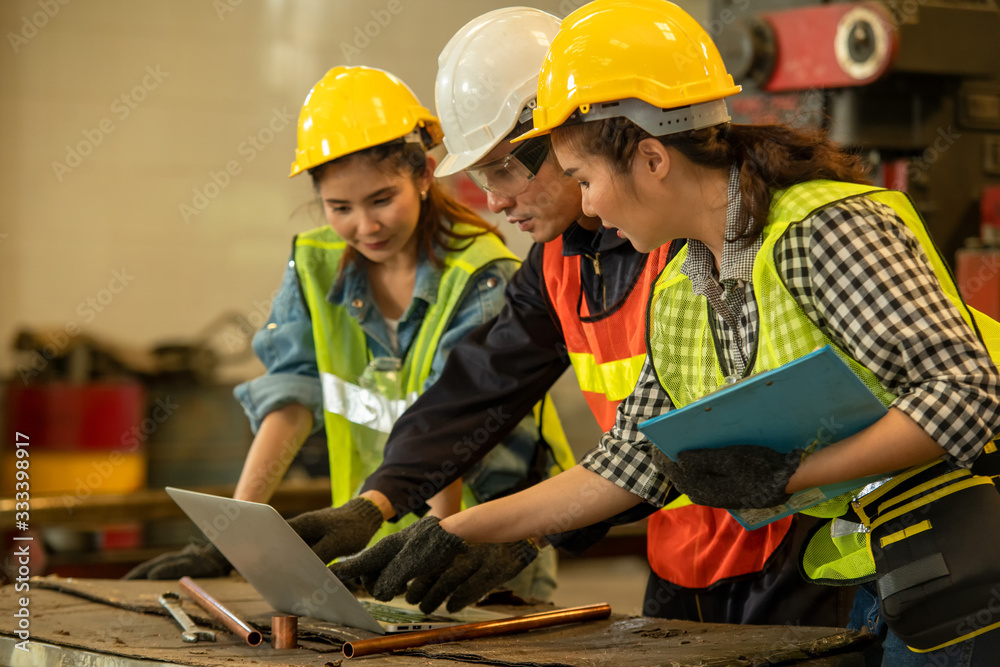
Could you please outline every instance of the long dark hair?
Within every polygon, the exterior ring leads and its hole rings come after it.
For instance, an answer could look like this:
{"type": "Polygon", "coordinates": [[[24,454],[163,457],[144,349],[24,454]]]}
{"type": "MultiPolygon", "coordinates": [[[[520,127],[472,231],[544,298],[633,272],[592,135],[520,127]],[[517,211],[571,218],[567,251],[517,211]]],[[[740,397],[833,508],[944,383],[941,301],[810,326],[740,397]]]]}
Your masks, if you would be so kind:
{"type": "MultiPolygon", "coordinates": [[[[471,209],[448,194],[432,179],[427,198],[421,202],[420,215],[416,229],[418,251],[423,251],[429,261],[439,269],[445,265],[435,250],[440,247],[450,250],[460,250],[471,244],[474,238],[488,233],[495,234],[501,241],[505,239],[498,229],[484,220],[471,209]],[[477,229],[468,233],[459,232],[442,221],[447,220],[454,224],[463,223],[477,229]]],[[[422,147],[415,143],[397,140],[361,150],[314,167],[308,170],[317,191],[323,174],[328,167],[359,159],[367,160],[378,169],[388,173],[406,174],[416,181],[427,169],[427,156],[422,147]]],[[[359,259],[359,253],[348,245],[342,256],[340,270],[359,259]]]]}
{"type": "MultiPolygon", "coordinates": [[[[750,125],[725,124],[655,138],[665,146],[674,148],[694,164],[710,169],[729,169],[734,162],[740,166],[741,210],[746,222],[743,233],[730,241],[745,239],[750,242],[758,236],[766,223],[773,191],[811,180],[826,179],[870,185],[862,160],[829,140],[823,131],[798,129],[783,125],[750,125]]],[[[640,141],[653,136],[628,119],[620,117],[559,127],[553,132],[556,138],[581,155],[602,157],[610,164],[618,177],[628,175],[640,141]]]]}

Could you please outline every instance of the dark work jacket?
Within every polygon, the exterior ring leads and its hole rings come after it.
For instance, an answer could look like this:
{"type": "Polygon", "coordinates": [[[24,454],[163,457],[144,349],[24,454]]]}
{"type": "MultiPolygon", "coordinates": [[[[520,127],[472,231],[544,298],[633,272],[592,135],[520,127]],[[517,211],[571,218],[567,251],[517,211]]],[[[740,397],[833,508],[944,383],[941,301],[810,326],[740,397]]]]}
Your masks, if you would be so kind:
{"type": "MultiPolygon", "coordinates": [[[[362,490],[377,490],[386,495],[400,516],[426,510],[425,501],[484,457],[536,405],[570,364],[562,332],[543,281],[542,244],[535,244],[507,286],[506,303],[499,316],[475,329],[452,349],[441,375],[397,421],[386,444],[382,465],[365,481],[362,490]]],[[[612,230],[588,231],[574,223],[563,234],[563,256],[583,255],[580,263],[583,292],[594,317],[618,302],[631,287],[646,258],[612,230]]]]}

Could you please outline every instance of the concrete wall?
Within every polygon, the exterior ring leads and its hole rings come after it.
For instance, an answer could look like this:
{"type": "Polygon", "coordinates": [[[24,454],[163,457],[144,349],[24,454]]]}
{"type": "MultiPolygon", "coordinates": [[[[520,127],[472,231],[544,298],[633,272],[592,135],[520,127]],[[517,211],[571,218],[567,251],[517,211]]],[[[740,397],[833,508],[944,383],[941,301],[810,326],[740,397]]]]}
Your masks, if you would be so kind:
{"type": "MultiPolygon", "coordinates": [[[[17,363],[10,346],[15,330],[23,326],[54,328],[51,344],[59,348],[78,330],[142,349],[166,338],[191,338],[222,312],[234,311],[259,324],[278,285],[293,233],[322,223],[306,178],[286,179],[296,140],[296,119],[305,93],[331,66],[363,64],[388,69],[404,80],[431,107],[437,55],[453,33],[470,19],[506,4],[493,0],[6,0],[0,3],[0,26],[7,42],[0,50],[0,146],[0,372],[18,377],[17,363]]],[[[529,4],[562,16],[584,3],[577,0],[547,0],[529,4]]],[[[228,378],[251,377],[262,370],[255,362],[228,369],[228,378]]],[[[513,246],[523,254],[530,241],[503,223],[513,246]]],[[[567,391],[570,413],[588,414],[570,385],[567,391]]],[[[592,424],[578,445],[584,451],[597,427],[592,424]]],[[[690,10],[705,11],[700,1],[690,10]]]]}

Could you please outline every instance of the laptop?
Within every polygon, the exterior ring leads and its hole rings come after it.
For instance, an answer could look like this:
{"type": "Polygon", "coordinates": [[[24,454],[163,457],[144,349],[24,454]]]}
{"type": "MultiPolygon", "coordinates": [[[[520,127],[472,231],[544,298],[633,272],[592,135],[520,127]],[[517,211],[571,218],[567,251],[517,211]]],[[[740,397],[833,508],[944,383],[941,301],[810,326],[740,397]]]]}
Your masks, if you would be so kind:
{"type": "Polygon", "coordinates": [[[358,600],[328,568],[273,507],[265,504],[243,501],[170,487],[165,487],[168,494],[238,571],[275,610],[294,615],[311,617],[380,634],[424,630],[470,622],[505,618],[500,614],[478,609],[466,609],[448,616],[426,616],[415,607],[358,600]]]}

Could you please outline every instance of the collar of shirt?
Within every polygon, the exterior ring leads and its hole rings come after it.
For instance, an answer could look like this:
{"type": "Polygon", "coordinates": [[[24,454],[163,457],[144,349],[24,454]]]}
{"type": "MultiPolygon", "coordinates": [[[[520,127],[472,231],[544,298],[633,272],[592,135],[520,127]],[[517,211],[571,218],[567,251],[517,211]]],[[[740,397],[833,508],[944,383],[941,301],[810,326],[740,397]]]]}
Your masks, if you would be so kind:
{"type": "Polygon", "coordinates": [[[574,221],[562,235],[563,245],[562,255],[567,257],[578,255],[594,256],[595,254],[609,251],[629,242],[625,239],[618,237],[615,231],[602,226],[595,232],[582,227],[574,221]]]}
{"type": "MultiPolygon", "coordinates": [[[[752,271],[755,258],[762,244],[760,235],[749,246],[744,239],[733,240],[742,233],[744,229],[741,217],[740,175],[738,166],[735,162],[731,168],[728,186],[728,202],[727,206],[725,239],[720,264],[718,281],[727,289],[738,281],[748,282],[752,281],[752,271]]],[[[691,280],[694,293],[701,295],[705,294],[707,282],[715,279],[715,260],[710,250],[700,240],[688,239],[688,253],[680,271],[691,280]]]]}
{"type": "MultiPolygon", "coordinates": [[[[339,279],[335,282],[327,296],[327,301],[334,305],[347,308],[352,317],[362,324],[366,321],[372,308],[381,315],[377,309],[365,267],[367,260],[362,257],[357,261],[352,262],[345,267],[339,279]]],[[[428,306],[436,302],[439,286],[443,271],[426,259],[425,253],[421,250],[420,258],[417,265],[413,298],[399,321],[403,322],[407,321],[420,300],[428,306]]],[[[436,252],[441,260],[446,253],[443,248],[437,247],[436,252]]]]}

